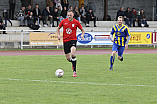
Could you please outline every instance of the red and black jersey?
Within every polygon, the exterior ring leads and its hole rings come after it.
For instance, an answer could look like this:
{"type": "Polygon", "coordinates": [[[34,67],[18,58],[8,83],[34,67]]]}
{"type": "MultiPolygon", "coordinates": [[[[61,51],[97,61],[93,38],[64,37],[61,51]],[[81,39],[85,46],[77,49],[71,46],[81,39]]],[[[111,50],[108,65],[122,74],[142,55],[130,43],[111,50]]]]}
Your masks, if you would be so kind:
{"type": "Polygon", "coordinates": [[[59,27],[62,27],[63,25],[63,41],[64,43],[72,40],[77,40],[76,31],[77,31],[77,27],[80,29],[82,29],[82,27],[79,21],[75,19],[72,20],[74,21],[69,21],[67,17],[66,19],[62,20],[59,25],[59,27]]]}

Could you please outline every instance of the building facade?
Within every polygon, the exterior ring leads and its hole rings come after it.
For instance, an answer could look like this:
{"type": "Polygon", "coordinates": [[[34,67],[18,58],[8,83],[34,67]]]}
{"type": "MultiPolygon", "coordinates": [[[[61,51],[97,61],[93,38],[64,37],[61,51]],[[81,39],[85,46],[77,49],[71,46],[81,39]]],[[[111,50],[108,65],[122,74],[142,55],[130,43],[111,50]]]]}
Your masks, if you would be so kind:
{"type": "MultiPolygon", "coordinates": [[[[130,7],[132,10],[132,8],[136,8],[136,11],[139,11],[140,9],[144,9],[144,11],[146,14],[148,20],[152,20],[153,18],[153,5],[157,6],[156,5],[156,2],[157,0],[108,0],[108,15],[110,15],[111,19],[111,20],[115,20],[114,19],[116,16],[117,11],[122,7],[123,7],[125,11],[127,7],[130,7]]],[[[85,5],[89,5],[87,4],[90,3],[94,4],[96,12],[95,13],[96,17],[97,15],[98,20],[103,20],[104,16],[104,0],[84,0],[85,5]]],[[[0,0],[0,15],[2,15],[2,12],[4,8],[7,8],[9,11],[9,5],[8,1],[10,0],[0,0]]],[[[33,4],[34,6],[37,2],[38,3],[41,10],[43,10],[46,6],[46,0],[33,0],[33,4]]],[[[78,0],[69,0],[69,6],[78,6],[79,4],[78,0]]],[[[16,0],[16,4],[15,13],[20,9],[21,5],[21,4],[20,0],[16,0]]],[[[155,15],[156,17],[156,8],[154,8],[154,16],[156,19],[155,15]]]]}

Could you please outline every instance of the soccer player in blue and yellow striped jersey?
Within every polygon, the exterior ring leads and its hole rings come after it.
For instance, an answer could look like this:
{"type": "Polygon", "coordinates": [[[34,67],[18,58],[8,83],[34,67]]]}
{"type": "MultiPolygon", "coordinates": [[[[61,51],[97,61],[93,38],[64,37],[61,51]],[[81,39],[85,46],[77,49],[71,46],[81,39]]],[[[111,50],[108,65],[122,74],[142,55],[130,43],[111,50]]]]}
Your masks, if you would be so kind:
{"type": "Polygon", "coordinates": [[[118,53],[118,59],[121,61],[123,61],[123,59],[122,55],[124,51],[124,49],[127,49],[128,47],[128,43],[130,39],[131,35],[130,36],[130,32],[127,26],[121,23],[123,23],[123,18],[124,17],[120,16],[118,18],[118,24],[114,25],[112,28],[111,34],[110,35],[112,43],[113,41],[112,52],[110,60],[110,69],[108,70],[113,70],[113,64],[115,59],[115,55],[117,51],[118,53]]]}

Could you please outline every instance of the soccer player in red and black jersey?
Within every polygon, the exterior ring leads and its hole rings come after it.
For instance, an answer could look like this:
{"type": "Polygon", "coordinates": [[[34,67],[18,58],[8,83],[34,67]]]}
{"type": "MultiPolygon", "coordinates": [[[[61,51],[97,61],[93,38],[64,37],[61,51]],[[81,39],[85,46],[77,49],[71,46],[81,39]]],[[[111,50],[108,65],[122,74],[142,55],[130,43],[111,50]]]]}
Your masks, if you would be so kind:
{"type": "Polygon", "coordinates": [[[60,29],[63,25],[63,36],[64,50],[66,58],[69,62],[72,62],[73,76],[73,77],[77,77],[76,70],[76,58],[75,54],[76,48],[77,38],[76,34],[77,28],[78,27],[82,32],[81,38],[84,39],[84,32],[85,34],[84,30],[78,20],[77,20],[73,18],[74,14],[72,10],[68,10],[67,15],[69,17],[61,21],[57,29],[58,39],[59,41],[61,37],[60,34],[60,29]]]}

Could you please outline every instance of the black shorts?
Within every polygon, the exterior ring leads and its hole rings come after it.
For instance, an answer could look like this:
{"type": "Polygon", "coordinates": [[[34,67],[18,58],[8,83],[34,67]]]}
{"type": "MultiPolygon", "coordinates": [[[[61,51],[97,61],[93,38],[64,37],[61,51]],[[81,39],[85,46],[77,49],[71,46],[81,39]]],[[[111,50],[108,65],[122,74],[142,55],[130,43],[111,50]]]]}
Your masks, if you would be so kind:
{"type": "Polygon", "coordinates": [[[64,53],[67,54],[71,52],[71,48],[72,46],[76,47],[77,40],[70,40],[72,41],[65,42],[64,45],[64,53]]]}

